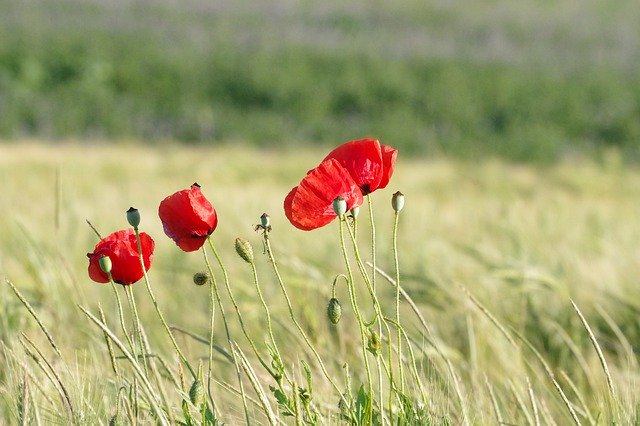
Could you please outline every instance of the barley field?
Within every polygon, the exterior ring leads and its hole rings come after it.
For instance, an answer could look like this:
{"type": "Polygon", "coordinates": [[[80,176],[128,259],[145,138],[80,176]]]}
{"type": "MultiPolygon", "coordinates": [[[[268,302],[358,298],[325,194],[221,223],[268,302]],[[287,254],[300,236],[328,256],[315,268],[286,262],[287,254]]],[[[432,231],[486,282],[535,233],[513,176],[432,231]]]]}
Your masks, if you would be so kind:
{"type": "MultiPolygon", "coordinates": [[[[407,384],[392,413],[387,410],[388,385],[373,368],[374,418],[357,417],[365,399],[359,387],[367,382],[358,327],[343,279],[338,279],[335,296],[342,304],[342,319],[334,326],[326,314],[335,276],[348,273],[341,253],[338,222],[310,232],[296,230],[285,218],[282,206],[285,195],[327,152],[321,148],[269,150],[229,143],[222,147],[84,143],[44,144],[36,140],[0,144],[0,277],[0,421],[4,424],[244,424],[342,424],[393,423],[414,424],[640,424],[640,390],[637,352],[640,341],[639,312],[640,226],[637,201],[640,196],[640,172],[611,150],[599,160],[562,161],[550,166],[516,165],[495,158],[478,161],[413,158],[400,152],[390,186],[371,195],[376,229],[377,293],[384,316],[395,316],[392,192],[401,190],[407,199],[396,230],[401,288],[400,316],[406,335],[403,352],[398,351],[395,329],[382,335],[383,356],[365,352],[368,361],[398,371],[398,366],[385,365],[387,347],[404,365],[407,384]],[[115,296],[109,285],[92,282],[87,275],[87,256],[98,240],[87,219],[102,236],[128,226],[125,211],[134,205],[141,213],[140,229],[154,237],[157,246],[148,276],[157,302],[190,366],[202,366],[209,401],[215,401],[215,408],[202,415],[190,392],[194,381],[185,363],[180,361],[142,281],[130,286],[149,345],[147,361],[158,375],[137,373],[144,360],[126,358],[116,345],[111,358],[103,329],[88,317],[104,310],[106,328],[124,342],[115,296]],[[236,254],[233,241],[239,236],[252,244],[256,270],[289,380],[282,387],[290,398],[283,404],[268,373],[248,345],[227,292],[221,297],[234,347],[229,347],[219,308],[215,314],[211,382],[207,383],[210,323],[209,290],[192,282],[194,273],[206,270],[202,252],[184,253],[165,235],[157,211],[161,199],[196,182],[218,212],[219,224],[212,236],[248,332],[261,355],[267,356],[269,339],[263,308],[255,290],[251,267],[236,254]],[[271,216],[270,246],[291,299],[292,312],[312,345],[307,345],[292,321],[260,233],[254,229],[265,211],[271,216]],[[322,368],[354,405],[345,408],[322,368]],[[231,353],[245,356],[239,382],[231,353]],[[245,387],[246,411],[239,393],[240,382],[245,387]],[[293,406],[296,415],[283,414],[293,406]]],[[[358,219],[358,247],[370,274],[370,223],[365,205],[358,219]]],[[[364,318],[376,317],[360,276],[353,280],[364,318]]],[[[133,319],[122,290],[125,324],[132,330],[133,319]]],[[[215,261],[212,269],[220,287],[225,277],[215,261]]]]}

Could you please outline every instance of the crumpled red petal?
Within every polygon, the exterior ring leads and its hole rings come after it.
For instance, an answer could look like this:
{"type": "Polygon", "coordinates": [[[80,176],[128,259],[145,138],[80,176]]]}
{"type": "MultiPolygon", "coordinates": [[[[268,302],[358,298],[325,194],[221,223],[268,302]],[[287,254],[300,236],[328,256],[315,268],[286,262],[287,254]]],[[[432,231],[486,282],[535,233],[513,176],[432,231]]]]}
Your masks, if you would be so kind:
{"type": "Polygon", "coordinates": [[[351,177],[348,171],[335,159],[331,158],[324,161],[317,167],[309,171],[299,184],[291,190],[284,200],[285,215],[296,228],[308,231],[324,226],[334,220],[337,216],[333,210],[333,200],[339,196],[346,200],[348,209],[361,205],[363,200],[362,194],[357,184],[351,177]]]}
{"type": "Polygon", "coordinates": [[[374,139],[363,139],[346,142],[329,153],[325,159],[333,158],[339,161],[349,173],[365,195],[376,190],[378,188],[383,175],[383,160],[379,141],[374,139]]]}
{"type": "Polygon", "coordinates": [[[191,188],[179,191],[167,197],[160,203],[158,212],[163,225],[164,232],[169,237],[183,250],[187,252],[198,250],[217,226],[217,213],[211,204],[202,193],[199,185],[195,184],[191,188]]]}
{"type": "MultiPolygon", "coordinates": [[[[140,264],[136,236],[134,230],[130,228],[126,230],[121,230],[113,233],[102,239],[95,247],[93,252],[87,254],[89,261],[88,272],[89,276],[94,282],[105,283],[109,282],[108,275],[100,269],[99,261],[101,257],[108,256],[111,260],[112,264],[112,268],[111,272],[114,282],[124,285],[130,285],[140,280],[143,276],[143,272],[140,264]]],[[[140,235],[143,258],[145,268],[148,270],[151,266],[155,244],[152,238],[147,234],[141,231],[140,235]]]]}
{"type": "Polygon", "coordinates": [[[395,168],[395,162],[397,157],[398,151],[390,146],[384,145],[381,144],[381,150],[383,166],[383,171],[381,179],[376,189],[381,189],[385,188],[388,184],[393,173],[395,168]]]}

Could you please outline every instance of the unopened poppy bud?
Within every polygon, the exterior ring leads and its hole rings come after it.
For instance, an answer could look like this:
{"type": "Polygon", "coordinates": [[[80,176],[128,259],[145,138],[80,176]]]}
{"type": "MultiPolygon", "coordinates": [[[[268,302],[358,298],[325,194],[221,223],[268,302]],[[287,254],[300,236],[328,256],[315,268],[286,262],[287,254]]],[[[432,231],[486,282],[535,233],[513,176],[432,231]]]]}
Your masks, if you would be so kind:
{"type": "Polygon", "coordinates": [[[242,238],[236,238],[235,243],[235,249],[239,256],[248,263],[254,263],[254,256],[251,244],[246,240],[242,238]]]}
{"type": "Polygon", "coordinates": [[[403,209],[405,200],[404,198],[404,194],[399,191],[398,191],[392,195],[392,206],[395,212],[399,212],[403,209]]]}
{"type": "Polygon", "coordinates": [[[196,285],[201,286],[209,282],[209,275],[203,272],[196,272],[193,277],[193,281],[196,285]]]}
{"type": "Polygon", "coordinates": [[[261,226],[265,229],[266,229],[270,227],[270,217],[267,213],[263,213],[260,217],[261,222],[261,226]]]}
{"type": "Polygon", "coordinates": [[[338,323],[341,317],[342,313],[342,308],[337,298],[331,298],[327,307],[327,315],[330,321],[334,325],[338,323]]]}
{"type": "Polygon", "coordinates": [[[371,331],[369,335],[367,343],[367,350],[375,356],[378,356],[381,352],[381,344],[380,340],[378,336],[375,332],[371,331]]]}
{"type": "Polygon", "coordinates": [[[112,268],[112,262],[109,256],[102,256],[99,260],[99,265],[102,271],[108,274],[111,272],[112,268]]]}
{"type": "Polygon", "coordinates": [[[334,199],[333,204],[333,209],[335,213],[338,217],[341,217],[346,213],[347,209],[347,203],[346,201],[343,197],[339,196],[334,199]]]}
{"type": "Polygon", "coordinates": [[[127,210],[126,214],[127,220],[130,225],[135,229],[137,229],[140,223],[140,214],[138,210],[138,209],[131,207],[127,210]]]}
{"type": "Polygon", "coordinates": [[[205,402],[205,396],[204,385],[201,379],[197,378],[193,383],[189,391],[189,399],[195,406],[199,408],[203,406],[205,402]]]}
{"type": "Polygon", "coordinates": [[[350,215],[355,219],[359,215],[360,207],[358,206],[354,206],[350,211],[350,215]]]}

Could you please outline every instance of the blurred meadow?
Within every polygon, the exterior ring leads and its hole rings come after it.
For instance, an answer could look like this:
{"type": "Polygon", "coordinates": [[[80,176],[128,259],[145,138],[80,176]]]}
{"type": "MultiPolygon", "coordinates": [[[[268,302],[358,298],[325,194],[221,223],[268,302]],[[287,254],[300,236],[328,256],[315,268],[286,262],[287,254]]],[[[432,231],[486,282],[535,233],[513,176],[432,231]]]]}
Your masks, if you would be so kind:
{"type": "MultiPolygon", "coordinates": [[[[137,384],[114,376],[103,334],[77,307],[104,308],[109,326],[118,329],[118,312],[111,288],[88,279],[86,255],[98,241],[86,219],[103,235],[127,227],[125,212],[132,205],[142,212],[141,230],[155,238],[156,250],[149,278],[168,322],[197,336],[176,331],[177,340],[194,365],[208,357],[209,312],[207,288],[193,285],[192,274],[205,269],[201,252],[183,253],[164,235],[157,211],[161,199],[198,181],[221,219],[213,236],[251,334],[264,349],[265,321],[248,266],[234,252],[235,237],[251,241],[262,287],[287,364],[300,383],[304,382],[303,360],[313,370],[313,402],[324,424],[340,424],[338,398],[293,326],[255,226],[264,211],[271,215],[273,230],[270,237],[298,317],[334,377],[343,386],[348,363],[354,393],[364,380],[357,327],[345,287],[337,287],[345,315],[337,328],[327,322],[326,309],[335,275],[345,272],[336,223],[311,232],[297,231],[286,219],[281,205],[286,194],[331,148],[347,140],[371,136],[399,150],[398,163],[389,187],[372,195],[376,218],[378,267],[393,276],[391,193],[401,189],[408,199],[397,230],[402,286],[419,309],[426,326],[405,300],[401,305],[403,324],[412,343],[423,387],[411,387],[412,397],[424,394],[424,417],[404,424],[640,424],[640,373],[637,355],[640,345],[640,225],[637,201],[640,195],[640,10],[634,0],[534,1],[296,1],[110,0],[0,0],[0,345],[0,424],[107,424],[118,408],[131,402],[137,384]],[[57,357],[33,317],[5,281],[14,284],[55,339],[63,355],[57,357]],[[77,414],[70,417],[60,394],[64,386],[77,414]]],[[[190,385],[177,386],[178,361],[141,283],[133,284],[141,319],[155,354],[166,363],[162,378],[173,416],[181,417],[181,403],[190,385]]],[[[220,421],[231,426],[245,422],[221,322],[216,319],[215,395],[220,421]]],[[[384,311],[394,312],[394,287],[378,275],[378,291],[384,311]]],[[[139,424],[155,423],[141,390],[139,424]]],[[[258,402],[248,405],[255,424],[268,423],[258,402]]],[[[369,225],[364,217],[359,240],[366,262],[369,225]]],[[[230,327],[237,342],[245,344],[235,318],[230,327]]],[[[271,377],[258,370],[267,393],[271,377]]],[[[366,318],[374,316],[372,307],[362,302],[366,318]]],[[[234,318],[233,308],[225,298],[228,318],[234,318]]]]}

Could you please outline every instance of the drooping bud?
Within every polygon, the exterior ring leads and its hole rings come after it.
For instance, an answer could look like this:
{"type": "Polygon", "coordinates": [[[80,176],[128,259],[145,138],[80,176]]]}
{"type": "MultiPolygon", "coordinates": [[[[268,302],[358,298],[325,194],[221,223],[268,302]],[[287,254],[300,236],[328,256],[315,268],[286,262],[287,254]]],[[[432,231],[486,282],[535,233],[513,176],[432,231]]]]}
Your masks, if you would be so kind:
{"type": "Polygon", "coordinates": [[[209,282],[209,275],[203,272],[198,272],[193,275],[193,281],[196,285],[201,286],[209,282]]]}
{"type": "Polygon", "coordinates": [[[270,227],[270,217],[267,213],[263,213],[260,217],[261,222],[261,226],[265,229],[266,229],[270,227]]]}
{"type": "Polygon", "coordinates": [[[404,198],[404,194],[399,191],[398,191],[392,195],[392,206],[395,212],[399,212],[403,209],[405,200],[404,198]]]}
{"type": "Polygon", "coordinates": [[[342,314],[342,309],[338,299],[334,298],[331,298],[327,307],[327,315],[331,323],[335,325],[339,322],[342,314]]]}
{"type": "Polygon", "coordinates": [[[112,262],[109,256],[104,255],[106,256],[102,256],[99,260],[99,265],[102,271],[108,274],[111,272],[112,268],[112,262]]]}
{"type": "Polygon", "coordinates": [[[333,200],[333,209],[336,215],[341,218],[343,217],[347,210],[347,203],[346,201],[343,197],[339,196],[333,200]]]}
{"type": "Polygon", "coordinates": [[[135,207],[131,207],[127,210],[126,214],[127,220],[130,225],[135,229],[137,229],[140,223],[141,218],[138,209],[134,208],[135,207]]]}
{"type": "Polygon", "coordinates": [[[357,218],[359,214],[360,208],[359,206],[354,206],[350,211],[350,216],[354,219],[356,219],[357,218]]]}
{"type": "Polygon", "coordinates": [[[239,256],[245,261],[252,264],[254,261],[254,256],[251,244],[247,240],[238,237],[235,241],[235,249],[239,256]]]}
{"type": "Polygon", "coordinates": [[[381,342],[378,335],[374,331],[370,331],[368,338],[367,345],[367,350],[375,356],[378,356],[381,352],[381,342]]]}

